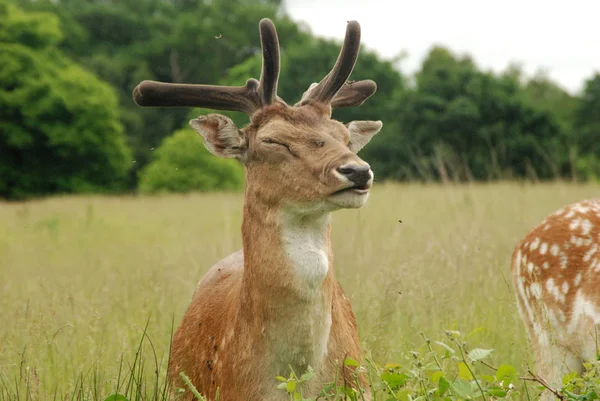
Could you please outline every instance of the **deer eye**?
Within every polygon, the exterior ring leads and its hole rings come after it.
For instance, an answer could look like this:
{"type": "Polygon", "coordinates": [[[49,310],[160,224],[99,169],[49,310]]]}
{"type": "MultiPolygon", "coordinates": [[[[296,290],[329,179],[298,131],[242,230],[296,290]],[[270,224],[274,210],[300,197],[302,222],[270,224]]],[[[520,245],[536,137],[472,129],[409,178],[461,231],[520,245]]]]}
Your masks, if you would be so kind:
{"type": "Polygon", "coordinates": [[[265,144],[270,144],[284,146],[288,146],[284,144],[283,143],[278,141],[271,138],[263,138],[261,142],[265,144]]]}
{"type": "Polygon", "coordinates": [[[261,143],[269,145],[273,145],[282,147],[286,148],[288,152],[295,156],[288,145],[284,143],[278,141],[272,138],[265,138],[261,140],[261,143]]]}

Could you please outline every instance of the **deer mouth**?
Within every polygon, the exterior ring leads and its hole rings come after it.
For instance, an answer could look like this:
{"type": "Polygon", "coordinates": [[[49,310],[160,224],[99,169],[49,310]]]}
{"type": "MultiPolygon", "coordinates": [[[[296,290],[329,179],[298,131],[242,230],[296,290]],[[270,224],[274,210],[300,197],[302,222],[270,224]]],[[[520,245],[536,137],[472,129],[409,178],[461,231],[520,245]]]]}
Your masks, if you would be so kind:
{"type": "Polygon", "coordinates": [[[368,193],[371,187],[370,183],[362,185],[358,185],[356,184],[350,187],[347,187],[332,193],[332,196],[345,193],[353,193],[361,195],[366,194],[368,193]]]}

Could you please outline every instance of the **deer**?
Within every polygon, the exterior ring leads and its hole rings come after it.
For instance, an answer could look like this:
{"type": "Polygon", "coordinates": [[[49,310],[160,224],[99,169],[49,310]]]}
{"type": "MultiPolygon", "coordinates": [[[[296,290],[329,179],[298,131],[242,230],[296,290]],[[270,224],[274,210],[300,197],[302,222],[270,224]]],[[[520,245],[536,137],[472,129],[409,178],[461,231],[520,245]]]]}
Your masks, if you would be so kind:
{"type": "MultiPolygon", "coordinates": [[[[598,353],[598,330],[600,326],[600,199],[583,201],[566,206],[551,214],[525,235],[513,251],[511,268],[518,309],[532,346],[539,376],[554,388],[560,388],[564,374],[575,371],[581,372],[585,361],[594,361],[598,353]]],[[[548,390],[541,395],[543,400],[551,400],[553,396],[548,390]]]]}
{"type": "MultiPolygon", "coordinates": [[[[213,265],[200,281],[189,305],[172,338],[168,375],[172,388],[185,389],[181,371],[206,399],[226,401],[253,400],[288,400],[289,395],[277,388],[276,376],[289,374],[291,369],[299,375],[311,368],[314,376],[303,387],[304,397],[316,397],[323,384],[336,380],[354,386],[355,378],[365,387],[365,375],[343,364],[346,357],[360,361],[361,351],[356,320],[351,305],[335,275],[331,242],[331,213],[339,209],[360,208],[367,202],[374,176],[369,164],[356,155],[382,127],[382,121],[353,121],[345,124],[332,118],[332,109],[359,106],[377,90],[373,80],[347,81],[357,61],[360,45],[360,24],[349,20],[341,51],[331,71],[318,83],[311,85],[292,107],[277,95],[280,65],[278,36],[273,21],[265,18],[259,22],[262,57],[260,81],[250,77],[244,86],[223,86],[142,81],[133,91],[134,102],[143,107],[196,107],[243,112],[249,117],[249,124],[240,130],[229,117],[219,114],[202,115],[190,121],[190,126],[199,133],[206,148],[215,156],[236,159],[245,167],[245,185],[241,230],[243,248],[213,265]]],[[[180,399],[193,400],[192,394],[187,390],[180,399]]],[[[365,388],[365,397],[370,398],[370,390],[365,388]]]]}

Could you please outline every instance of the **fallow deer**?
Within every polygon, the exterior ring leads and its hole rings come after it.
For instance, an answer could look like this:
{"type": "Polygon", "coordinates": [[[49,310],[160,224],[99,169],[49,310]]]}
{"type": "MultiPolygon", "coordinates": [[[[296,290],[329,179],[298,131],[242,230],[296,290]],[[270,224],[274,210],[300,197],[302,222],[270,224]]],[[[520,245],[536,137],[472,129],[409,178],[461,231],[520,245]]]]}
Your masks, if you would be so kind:
{"type": "MultiPolygon", "coordinates": [[[[275,25],[267,18],[259,23],[263,62],[260,80],[250,79],[241,87],[177,84],[143,81],[134,90],[134,100],[138,105],[157,107],[198,107],[245,112],[250,118],[250,124],[239,130],[228,117],[216,114],[202,115],[189,123],[200,134],[207,149],[216,156],[238,159],[244,166],[246,178],[242,228],[243,249],[225,258],[212,267],[201,280],[180,325],[174,334],[169,370],[170,380],[175,387],[185,387],[178,377],[183,371],[199,391],[211,401],[219,390],[220,401],[261,400],[286,400],[286,393],[276,388],[276,376],[290,373],[290,367],[298,374],[312,367],[315,375],[304,389],[304,396],[315,396],[323,383],[333,381],[340,370],[339,383],[351,383],[349,370],[340,368],[345,358],[359,359],[361,354],[356,322],[350,304],[334,274],[330,236],[332,211],[343,208],[359,208],[365,204],[374,179],[369,165],[355,154],[383,127],[381,121],[354,121],[345,125],[331,118],[332,108],[359,106],[376,91],[376,84],[370,80],[347,83],[357,58],[360,44],[360,25],[355,21],[348,22],[344,43],[334,67],[318,84],[311,85],[296,105],[290,106],[277,96],[279,69],[279,46],[275,25]]],[[[192,397],[188,391],[183,397],[191,401],[192,397]]]]}
{"type": "MultiPolygon", "coordinates": [[[[600,199],[579,202],[565,207],[550,215],[524,237],[514,251],[512,259],[512,274],[519,312],[527,330],[533,348],[539,375],[551,385],[560,387],[562,378],[568,371],[582,371],[584,361],[594,360],[598,350],[597,330],[600,326],[600,199]]],[[[553,395],[546,390],[542,398],[549,401],[553,395]]]]}

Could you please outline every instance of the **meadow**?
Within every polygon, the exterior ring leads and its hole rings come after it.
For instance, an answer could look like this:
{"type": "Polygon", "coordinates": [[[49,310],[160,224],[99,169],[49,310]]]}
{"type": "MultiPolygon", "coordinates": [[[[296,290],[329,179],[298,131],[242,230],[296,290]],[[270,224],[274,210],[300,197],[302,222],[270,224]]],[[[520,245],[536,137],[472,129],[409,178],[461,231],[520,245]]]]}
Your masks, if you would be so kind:
{"type": "MultiPolygon", "coordinates": [[[[215,262],[241,247],[240,228],[243,195],[236,193],[108,197],[98,196],[57,197],[20,203],[0,203],[0,399],[101,399],[119,388],[137,386],[151,392],[161,387],[173,325],[177,325],[201,276],[215,262]],[[137,380],[127,373],[137,369],[137,380]]],[[[408,351],[422,347],[423,336],[441,338],[446,328],[472,334],[468,345],[494,348],[491,363],[508,363],[523,369],[531,362],[530,351],[515,303],[510,273],[510,259],[514,246],[523,235],[549,213],[573,201],[600,196],[600,185],[562,183],[540,184],[495,183],[466,185],[376,184],[364,209],[336,211],[333,218],[333,241],[336,273],[353,305],[366,353],[379,363],[403,361],[408,351]]]]}

